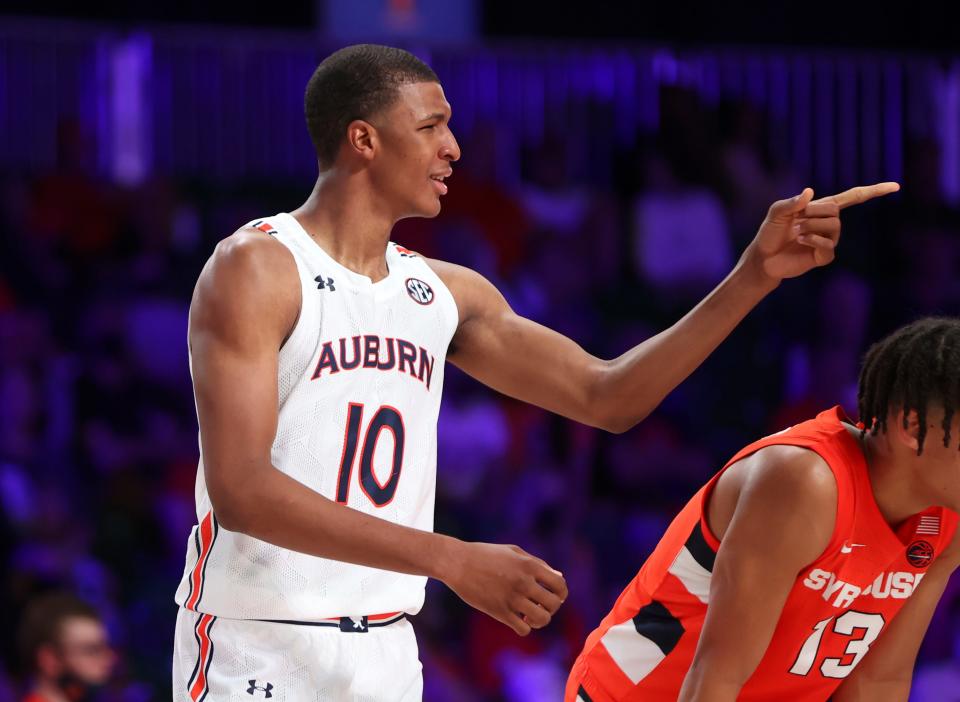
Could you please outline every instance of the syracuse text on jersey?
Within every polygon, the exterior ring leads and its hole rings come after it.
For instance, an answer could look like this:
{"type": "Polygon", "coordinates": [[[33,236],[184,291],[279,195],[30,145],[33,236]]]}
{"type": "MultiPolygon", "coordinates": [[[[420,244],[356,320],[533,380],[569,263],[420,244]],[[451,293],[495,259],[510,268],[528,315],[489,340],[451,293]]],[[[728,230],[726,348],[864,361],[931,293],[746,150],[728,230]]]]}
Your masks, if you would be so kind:
{"type": "Polygon", "coordinates": [[[838,608],[848,608],[858,597],[871,597],[875,599],[907,599],[914,593],[925,574],[908,572],[888,572],[879,574],[874,581],[865,588],[838,579],[834,573],[819,569],[813,569],[802,582],[804,586],[815,591],[822,591],[822,599],[829,602],[833,597],[832,606],[838,608]]]}

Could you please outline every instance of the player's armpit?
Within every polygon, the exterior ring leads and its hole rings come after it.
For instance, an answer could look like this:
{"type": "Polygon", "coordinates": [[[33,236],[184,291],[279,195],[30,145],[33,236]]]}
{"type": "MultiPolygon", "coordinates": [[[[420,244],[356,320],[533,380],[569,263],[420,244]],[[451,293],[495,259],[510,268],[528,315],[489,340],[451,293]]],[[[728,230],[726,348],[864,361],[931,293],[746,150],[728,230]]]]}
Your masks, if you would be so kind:
{"type": "Polygon", "coordinates": [[[952,574],[960,565],[960,536],[955,536],[950,548],[935,560],[910,598],[876,642],[871,645],[868,653],[832,696],[832,702],[872,702],[876,700],[887,702],[906,702],[909,696],[916,657],[934,612],[952,574]]]}
{"type": "Polygon", "coordinates": [[[733,701],[763,657],[798,573],[822,554],[832,536],[837,510],[837,484],[828,466],[816,453],[796,447],[774,446],[762,449],[729,468],[727,475],[739,482],[736,491],[722,499],[733,500],[732,512],[718,551],[712,578],[706,618],[691,667],[687,674],[679,698],[682,702],[733,701]]]}

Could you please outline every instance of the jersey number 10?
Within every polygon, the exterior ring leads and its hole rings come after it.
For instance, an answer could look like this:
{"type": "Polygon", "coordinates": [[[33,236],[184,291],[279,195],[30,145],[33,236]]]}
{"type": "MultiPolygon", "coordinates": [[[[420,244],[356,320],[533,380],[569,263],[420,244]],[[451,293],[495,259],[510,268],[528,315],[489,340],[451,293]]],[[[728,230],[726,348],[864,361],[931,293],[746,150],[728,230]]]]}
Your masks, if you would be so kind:
{"type": "MultiPolygon", "coordinates": [[[[399,482],[403,459],[405,431],[401,415],[395,408],[385,405],[379,408],[371,420],[364,435],[360,459],[360,486],[372,503],[378,507],[383,507],[392,501],[399,482]],[[373,457],[380,435],[385,429],[393,432],[394,446],[390,477],[382,485],[373,471],[373,457]]],[[[347,504],[351,477],[357,449],[364,408],[364,404],[350,402],[348,412],[343,452],[340,464],[336,497],[337,502],[347,504]]]]}

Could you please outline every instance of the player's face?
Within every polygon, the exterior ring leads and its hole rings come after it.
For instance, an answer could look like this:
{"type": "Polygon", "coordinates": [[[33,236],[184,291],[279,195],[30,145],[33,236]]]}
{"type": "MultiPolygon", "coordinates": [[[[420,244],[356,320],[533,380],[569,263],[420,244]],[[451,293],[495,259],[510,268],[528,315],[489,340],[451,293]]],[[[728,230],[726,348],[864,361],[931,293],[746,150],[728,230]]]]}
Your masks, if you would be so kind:
{"type": "Polygon", "coordinates": [[[448,185],[445,180],[452,172],[451,164],[460,158],[460,149],[449,125],[451,108],[439,83],[427,82],[400,85],[398,100],[375,121],[381,148],[373,168],[379,192],[390,201],[399,218],[414,216],[433,217],[440,212],[440,198],[447,193],[448,185]]]}
{"type": "Polygon", "coordinates": [[[955,413],[952,418],[950,430],[950,439],[947,446],[943,446],[943,424],[944,410],[938,407],[933,414],[935,420],[929,424],[935,424],[935,428],[928,427],[928,434],[924,446],[925,453],[929,444],[931,449],[931,456],[936,459],[941,469],[942,480],[946,492],[945,497],[950,503],[948,506],[955,510],[960,509],[960,417],[955,413]]]}
{"type": "Polygon", "coordinates": [[[76,617],[65,620],[62,626],[58,649],[64,671],[88,685],[103,685],[109,678],[115,662],[115,655],[109,643],[107,632],[101,623],[92,619],[76,617]]]}
{"type": "MultiPolygon", "coordinates": [[[[916,456],[917,445],[915,440],[917,416],[915,412],[911,412],[908,418],[909,430],[900,436],[906,435],[908,442],[913,436],[913,441],[904,446],[904,451],[909,460],[915,463],[918,480],[927,486],[927,490],[939,503],[954,509],[960,509],[960,414],[955,413],[951,419],[948,444],[944,446],[943,420],[945,415],[944,409],[935,403],[927,407],[926,420],[926,434],[921,455],[916,456]]],[[[903,414],[888,417],[888,428],[893,421],[902,423],[903,414]]]]}

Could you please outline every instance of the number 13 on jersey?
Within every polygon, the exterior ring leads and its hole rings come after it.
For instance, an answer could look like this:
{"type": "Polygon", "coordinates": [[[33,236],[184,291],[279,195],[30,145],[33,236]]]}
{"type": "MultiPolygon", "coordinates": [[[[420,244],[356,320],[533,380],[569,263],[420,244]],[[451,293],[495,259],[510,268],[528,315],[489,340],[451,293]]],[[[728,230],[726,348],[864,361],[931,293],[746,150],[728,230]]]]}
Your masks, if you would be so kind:
{"type": "Polygon", "coordinates": [[[851,637],[845,649],[843,658],[825,658],[820,667],[820,672],[824,677],[835,678],[846,678],[867,653],[871,644],[877,639],[883,628],[885,621],[882,615],[865,613],[851,610],[836,618],[830,617],[818,622],[802,647],[794,664],[790,670],[792,674],[804,676],[810,672],[818,656],[822,638],[828,625],[833,621],[833,631],[843,636],[851,637]]]}
{"type": "MultiPolygon", "coordinates": [[[[405,433],[402,417],[397,409],[383,404],[375,413],[366,428],[360,453],[360,467],[359,480],[361,489],[374,505],[382,507],[390,503],[396,492],[402,469],[405,433]],[[394,441],[390,477],[382,484],[374,473],[373,464],[374,455],[381,433],[386,430],[392,431],[394,441]]],[[[364,405],[360,403],[349,403],[348,408],[344,443],[337,484],[336,502],[347,503],[360,432],[363,423],[364,405]]]]}

